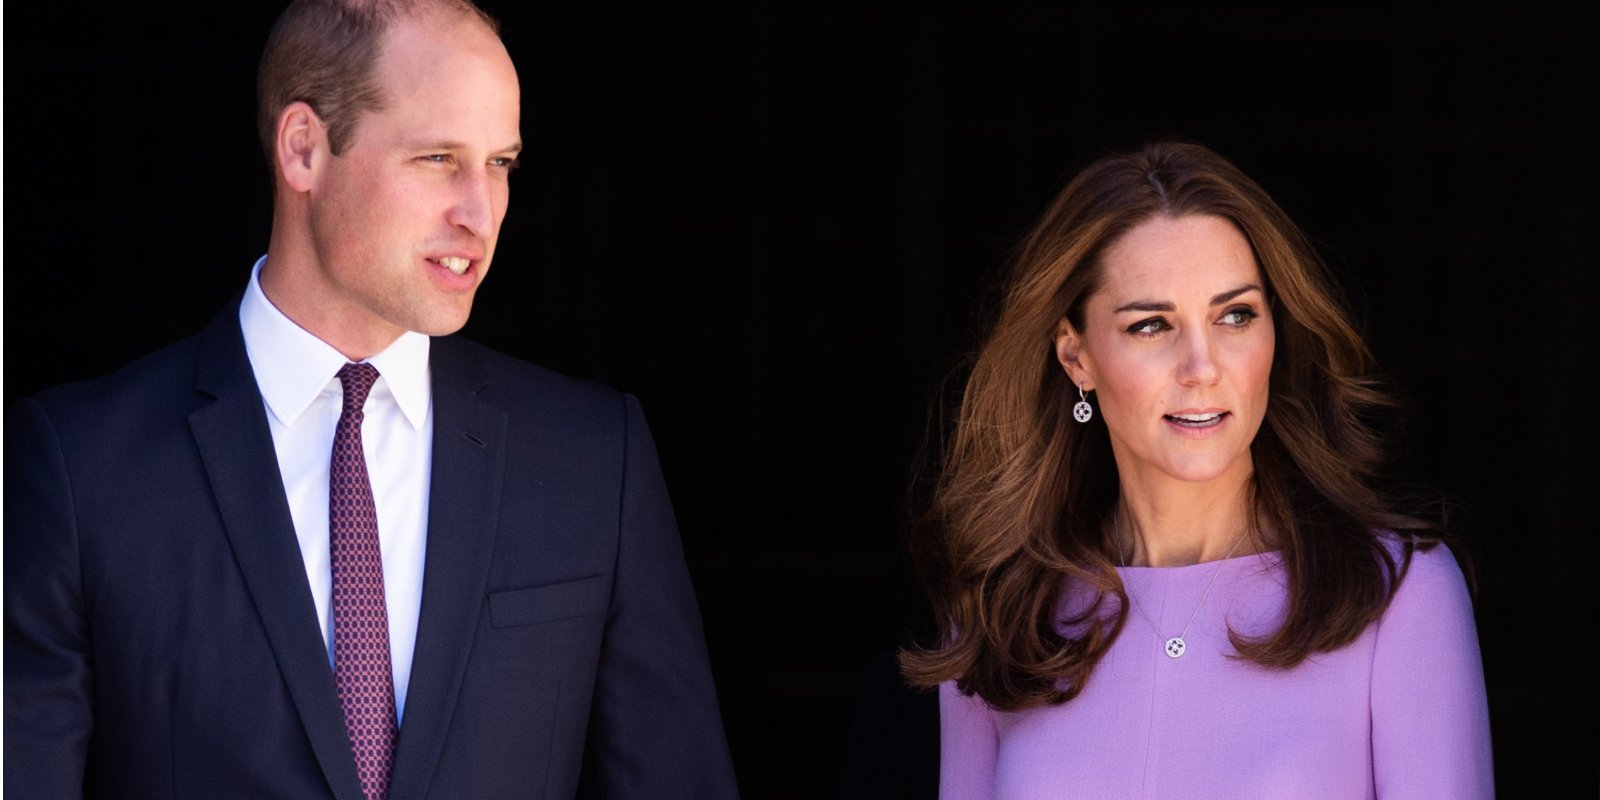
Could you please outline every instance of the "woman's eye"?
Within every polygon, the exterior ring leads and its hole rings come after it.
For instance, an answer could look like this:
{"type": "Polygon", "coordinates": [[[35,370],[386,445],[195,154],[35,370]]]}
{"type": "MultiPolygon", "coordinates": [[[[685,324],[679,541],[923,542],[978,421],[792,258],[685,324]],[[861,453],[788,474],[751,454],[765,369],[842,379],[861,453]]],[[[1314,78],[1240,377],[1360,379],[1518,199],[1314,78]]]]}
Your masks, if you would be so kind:
{"type": "Polygon", "coordinates": [[[1158,318],[1150,318],[1136,323],[1126,329],[1128,333],[1146,336],[1151,336],[1171,328],[1164,319],[1158,318]]]}
{"type": "Polygon", "coordinates": [[[1257,312],[1248,308],[1238,308],[1230,310],[1222,316],[1220,322],[1223,324],[1238,327],[1243,327],[1248,325],[1258,317],[1257,312]]]}

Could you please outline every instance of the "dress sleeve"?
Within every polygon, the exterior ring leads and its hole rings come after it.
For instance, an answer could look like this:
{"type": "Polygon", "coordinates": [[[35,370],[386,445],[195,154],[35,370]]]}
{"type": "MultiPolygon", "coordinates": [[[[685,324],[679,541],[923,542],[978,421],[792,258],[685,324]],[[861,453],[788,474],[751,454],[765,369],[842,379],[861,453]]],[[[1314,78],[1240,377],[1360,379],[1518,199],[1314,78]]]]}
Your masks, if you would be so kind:
{"type": "Polygon", "coordinates": [[[980,697],[964,695],[957,689],[954,680],[940,684],[941,746],[939,800],[988,800],[993,794],[998,743],[997,729],[992,709],[980,697]]]}
{"type": "Polygon", "coordinates": [[[1372,753],[1376,796],[1381,800],[1444,798],[1468,800],[1493,797],[1493,772],[1484,677],[1470,599],[1460,568],[1446,547],[1415,553],[1408,573],[1378,625],[1371,684],[1372,753]]]}

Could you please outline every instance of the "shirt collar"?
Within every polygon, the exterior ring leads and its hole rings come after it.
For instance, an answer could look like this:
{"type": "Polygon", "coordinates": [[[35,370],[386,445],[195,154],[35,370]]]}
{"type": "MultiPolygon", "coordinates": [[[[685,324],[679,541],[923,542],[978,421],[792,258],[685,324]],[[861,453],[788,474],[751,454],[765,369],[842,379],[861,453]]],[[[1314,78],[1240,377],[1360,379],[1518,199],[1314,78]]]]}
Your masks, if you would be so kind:
{"type": "MultiPolygon", "coordinates": [[[[285,426],[290,428],[349,360],[334,348],[293,322],[271,303],[260,288],[259,273],[267,258],[264,254],[255,264],[239,310],[240,322],[247,353],[261,393],[271,413],[285,426]]],[[[421,431],[432,399],[428,365],[430,338],[417,332],[405,332],[385,350],[367,360],[380,372],[380,383],[386,385],[411,427],[421,431]]]]}

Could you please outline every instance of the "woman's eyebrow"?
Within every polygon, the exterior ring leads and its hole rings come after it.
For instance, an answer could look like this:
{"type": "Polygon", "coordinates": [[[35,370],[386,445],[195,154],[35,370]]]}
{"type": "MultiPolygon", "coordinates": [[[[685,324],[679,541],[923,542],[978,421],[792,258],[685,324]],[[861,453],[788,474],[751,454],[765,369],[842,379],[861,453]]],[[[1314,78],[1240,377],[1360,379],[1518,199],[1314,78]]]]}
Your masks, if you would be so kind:
{"type": "Polygon", "coordinates": [[[1171,312],[1175,310],[1175,305],[1170,302],[1162,302],[1150,300],[1138,300],[1120,307],[1114,310],[1114,313],[1121,313],[1127,311],[1133,311],[1150,312],[1154,311],[1171,312]]]}
{"type": "Polygon", "coordinates": [[[1247,284],[1238,288],[1218,294],[1211,299],[1210,305],[1215,306],[1225,303],[1251,290],[1262,291],[1261,287],[1255,284],[1247,284]]]}
{"type": "MultiPolygon", "coordinates": [[[[1144,300],[1138,300],[1114,309],[1114,313],[1120,313],[1128,311],[1153,312],[1172,312],[1176,308],[1173,303],[1166,301],[1144,300]]],[[[1222,304],[1252,290],[1261,291],[1261,287],[1255,284],[1246,285],[1218,294],[1211,299],[1210,305],[1214,306],[1222,304]]]]}

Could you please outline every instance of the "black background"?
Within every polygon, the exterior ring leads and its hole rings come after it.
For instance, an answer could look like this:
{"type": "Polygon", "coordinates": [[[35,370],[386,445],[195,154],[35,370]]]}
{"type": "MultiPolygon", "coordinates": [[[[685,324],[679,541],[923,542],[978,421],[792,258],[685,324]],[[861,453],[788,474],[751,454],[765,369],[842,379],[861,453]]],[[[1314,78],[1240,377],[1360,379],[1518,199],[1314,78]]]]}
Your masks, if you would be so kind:
{"type": "MultiPolygon", "coordinates": [[[[927,623],[902,544],[908,476],[942,380],[974,344],[995,277],[1012,247],[1068,176],[1095,156],[1164,133],[1186,134],[1223,152],[1259,181],[1315,239],[1351,294],[1387,373],[1410,398],[1408,474],[1456,498],[1469,553],[1479,563],[1479,615],[1501,796],[1594,796],[1597,780],[1595,632],[1596,354],[1596,112],[1600,15],[1592,3],[1565,9],[1325,10],[1236,5],[1224,12],[1137,1],[1118,10],[1039,5],[709,3],[624,12],[593,4],[491,4],[522,78],[525,153],[494,265],[466,332],[500,350],[639,394],[659,442],[698,589],[740,784],[748,798],[933,795],[938,723],[932,697],[899,688],[891,654],[927,623]]],[[[270,231],[269,181],[253,134],[253,68],[276,8],[216,3],[166,18],[156,7],[11,9],[5,44],[5,400],[105,371],[200,328],[243,284],[270,231]]]]}

